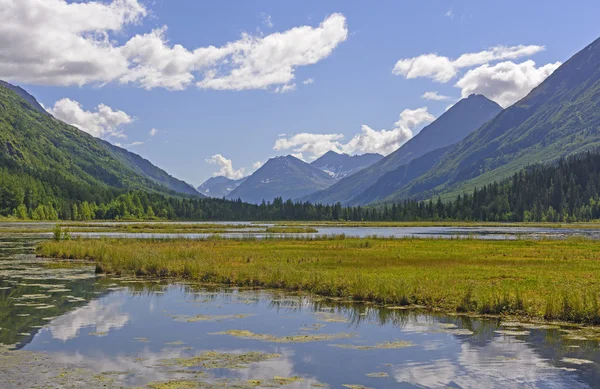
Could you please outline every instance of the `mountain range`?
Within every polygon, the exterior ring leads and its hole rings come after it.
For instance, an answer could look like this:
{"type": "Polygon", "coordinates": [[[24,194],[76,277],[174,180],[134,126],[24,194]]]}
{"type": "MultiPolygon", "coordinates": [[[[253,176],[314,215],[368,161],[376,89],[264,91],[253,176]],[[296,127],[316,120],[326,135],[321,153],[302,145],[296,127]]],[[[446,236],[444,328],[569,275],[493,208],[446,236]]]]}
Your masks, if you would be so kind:
{"type": "Polygon", "coordinates": [[[394,191],[384,193],[383,202],[389,202],[409,198],[425,198],[442,194],[448,197],[506,178],[531,164],[549,164],[565,157],[596,149],[600,146],[600,39],[597,39],[558,68],[548,78],[521,100],[509,107],[441,155],[435,163],[415,177],[394,177],[394,191]]]}
{"type": "Polygon", "coordinates": [[[256,203],[280,197],[304,202],[351,205],[366,205],[397,202],[407,199],[427,199],[440,196],[445,199],[503,180],[533,164],[551,164],[564,157],[600,148],[600,38],[576,54],[521,100],[504,110],[497,104],[481,95],[472,95],[459,101],[397,150],[385,157],[375,154],[356,156],[328,152],[310,164],[290,155],[272,158],[250,176],[238,181],[216,176],[196,189],[172,176],[138,155],[94,137],[53,117],[25,89],[0,81],[0,183],[0,212],[6,216],[20,204],[28,205],[29,197],[34,196],[38,203],[48,204],[59,199],[74,201],[98,201],[106,191],[140,191],[173,195],[222,197],[256,203]]]}
{"type": "Polygon", "coordinates": [[[228,196],[231,191],[232,191],[245,181],[247,177],[235,180],[222,176],[215,177],[211,177],[202,184],[196,188],[198,192],[208,197],[218,198],[222,198],[228,196]]]}
{"type": "Polygon", "coordinates": [[[294,199],[331,186],[336,181],[331,175],[291,155],[271,158],[226,197],[230,199],[241,199],[246,202],[255,203],[261,203],[263,200],[272,202],[275,197],[281,197],[285,200],[290,199],[294,199]]]}
{"type": "MultiPolygon", "coordinates": [[[[482,95],[472,95],[467,98],[461,100],[394,152],[365,169],[345,178],[323,191],[317,192],[302,198],[302,200],[319,203],[333,203],[340,202],[345,205],[357,203],[368,203],[376,200],[380,197],[371,191],[368,197],[358,199],[361,195],[381,179],[380,183],[387,183],[387,180],[381,180],[385,175],[409,163],[416,158],[423,157],[425,161],[431,162],[434,158],[439,157],[439,149],[458,142],[503,110],[499,105],[482,95]]],[[[418,165],[421,170],[427,167],[427,162],[418,165]]]]}

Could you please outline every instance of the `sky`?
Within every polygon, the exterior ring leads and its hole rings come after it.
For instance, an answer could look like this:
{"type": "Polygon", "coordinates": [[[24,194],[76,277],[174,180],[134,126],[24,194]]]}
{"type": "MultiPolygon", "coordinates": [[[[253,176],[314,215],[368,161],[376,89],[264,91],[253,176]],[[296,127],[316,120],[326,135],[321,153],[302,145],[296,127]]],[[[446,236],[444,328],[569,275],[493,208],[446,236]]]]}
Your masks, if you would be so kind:
{"type": "Polygon", "coordinates": [[[215,174],[238,178],[251,173],[272,156],[291,154],[309,162],[330,150],[358,155],[366,152],[391,153],[461,98],[478,92],[506,107],[523,97],[570,57],[599,37],[600,2],[596,0],[573,0],[561,6],[538,0],[493,2],[477,0],[453,1],[300,1],[94,0],[0,0],[0,79],[25,87],[56,117],[144,157],[171,174],[196,186],[215,174]]]}

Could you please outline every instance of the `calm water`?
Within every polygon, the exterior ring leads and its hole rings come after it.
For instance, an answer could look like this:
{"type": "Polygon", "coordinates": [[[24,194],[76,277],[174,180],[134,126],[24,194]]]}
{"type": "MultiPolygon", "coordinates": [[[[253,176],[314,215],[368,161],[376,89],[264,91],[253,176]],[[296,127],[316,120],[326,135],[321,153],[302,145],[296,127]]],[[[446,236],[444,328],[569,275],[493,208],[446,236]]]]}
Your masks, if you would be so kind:
{"type": "Polygon", "coordinates": [[[177,283],[147,283],[134,280],[96,277],[91,266],[56,269],[31,254],[36,240],[0,237],[0,343],[10,346],[11,351],[0,350],[0,387],[96,387],[145,386],[179,379],[181,388],[194,383],[202,387],[231,387],[342,388],[346,385],[371,388],[579,388],[600,387],[600,354],[598,340],[587,340],[568,327],[544,329],[521,324],[396,309],[379,309],[369,305],[345,304],[270,291],[229,289],[177,283]]]}

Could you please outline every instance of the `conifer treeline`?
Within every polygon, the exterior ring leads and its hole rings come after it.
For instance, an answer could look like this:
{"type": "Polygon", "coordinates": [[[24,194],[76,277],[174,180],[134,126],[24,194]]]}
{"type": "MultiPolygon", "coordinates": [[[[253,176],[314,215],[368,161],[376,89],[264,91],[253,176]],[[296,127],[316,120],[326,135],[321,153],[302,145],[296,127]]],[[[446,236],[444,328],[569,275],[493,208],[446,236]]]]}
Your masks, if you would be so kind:
{"type": "Polygon", "coordinates": [[[142,191],[121,191],[104,187],[93,187],[64,182],[54,185],[26,174],[16,174],[0,168],[0,215],[35,220],[58,220],[152,219],[157,218],[176,220],[306,220],[395,221],[446,220],[476,221],[585,221],[600,219],[600,153],[586,153],[546,166],[533,166],[514,175],[511,179],[487,185],[468,194],[460,195],[453,201],[444,202],[440,199],[424,201],[407,200],[398,204],[390,204],[379,207],[347,207],[284,201],[280,198],[259,205],[247,204],[240,201],[194,197],[180,197],[142,191]]]}

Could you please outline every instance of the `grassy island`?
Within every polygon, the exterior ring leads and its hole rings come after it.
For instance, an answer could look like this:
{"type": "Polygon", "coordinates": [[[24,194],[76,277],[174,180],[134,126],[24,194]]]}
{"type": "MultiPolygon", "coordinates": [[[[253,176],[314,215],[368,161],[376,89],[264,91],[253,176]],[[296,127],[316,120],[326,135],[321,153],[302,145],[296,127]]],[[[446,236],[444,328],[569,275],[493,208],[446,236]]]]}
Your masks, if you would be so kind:
{"type": "Polygon", "coordinates": [[[313,293],[324,296],[372,302],[394,306],[418,305],[450,312],[517,315],[534,319],[557,320],[600,325],[600,242],[585,239],[494,241],[467,239],[361,239],[338,237],[309,238],[253,239],[233,239],[211,238],[200,240],[85,239],[43,242],[38,248],[38,256],[65,259],[87,259],[95,261],[97,272],[118,275],[173,278],[241,286],[255,286],[313,293]]]}

